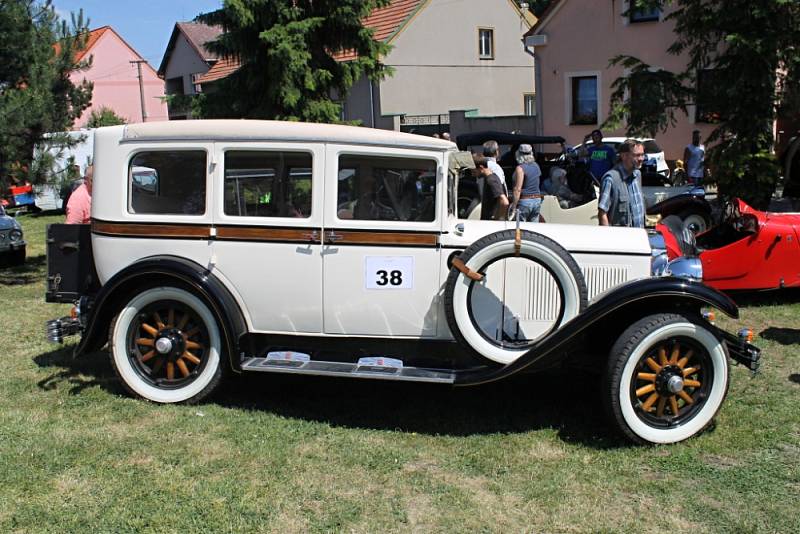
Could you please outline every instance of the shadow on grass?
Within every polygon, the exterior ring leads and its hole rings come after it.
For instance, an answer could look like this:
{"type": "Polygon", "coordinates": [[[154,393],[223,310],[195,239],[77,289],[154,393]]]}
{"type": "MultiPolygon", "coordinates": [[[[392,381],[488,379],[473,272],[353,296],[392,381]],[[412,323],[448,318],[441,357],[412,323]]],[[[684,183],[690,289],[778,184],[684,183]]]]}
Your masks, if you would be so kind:
{"type": "Polygon", "coordinates": [[[9,286],[16,285],[26,285],[39,282],[43,276],[42,268],[46,262],[46,255],[40,255],[28,258],[24,264],[17,266],[0,265],[0,285],[5,285],[9,286]]]}
{"type": "Polygon", "coordinates": [[[759,335],[761,337],[768,340],[774,341],[783,345],[787,345],[800,344],[800,329],[773,327],[769,327],[762,331],[759,335]]]}
{"type": "Polygon", "coordinates": [[[626,446],[626,442],[615,434],[602,409],[599,380],[593,376],[561,373],[547,373],[510,378],[495,384],[464,388],[454,388],[443,385],[332,378],[272,375],[235,377],[215,398],[218,404],[232,408],[268,411],[282,416],[322,422],[335,426],[383,430],[396,430],[433,435],[465,436],[498,433],[517,433],[535,430],[552,429],[566,442],[578,442],[601,450],[626,446]]]}
{"type": "MultiPolygon", "coordinates": [[[[229,377],[210,402],[232,409],[264,411],[284,417],[325,423],[334,426],[378,430],[395,430],[432,435],[461,436],[521,432],[552,429],[562,440],[601,449],[624,448],[629,444],[615,434],[602,409],[599,379],[586,374],[548,372],[511,378],[498,383],[476,387],[458,388],[442,385],[334,378],[255,374],[229,377]]],[[[34,357],[39,367],[54,368],[55,372],[37,385],[44,390],[68,385],[70,394],[77,395],[87,388],[98,386],[114,394],[125,394],[112,369],[105,351],[73,358],[71,346],[34,357]]]]}
{"type": "Polygon", "coordinates": [[[789,380],[794,383],[796,384],[800,384],[800,373],[794,373],[789,376],[789,380]]]}
{"type": "Polygon", "coordinates": [[[38,387],[44,390],[50,390],[65,386],[69,387],[69,394],[78,395],[84,390],[95,386],[99,386],[113,393],[121,393],[122,389],[115,377],[104,352],[97,352],[75,358],[72,353],[75,346],[69,346],[34,357],[34,362],[42,368],[53,368],[58,370],[46,378],[37,383],[38,387]]]}
{"type": "Polygon", "coordinates": [[[731,296],[739,306],[766,306],[792,304],[800,302],[800,288],[786,288],[761,291],[751,291],[731,292],[731,296]]]}

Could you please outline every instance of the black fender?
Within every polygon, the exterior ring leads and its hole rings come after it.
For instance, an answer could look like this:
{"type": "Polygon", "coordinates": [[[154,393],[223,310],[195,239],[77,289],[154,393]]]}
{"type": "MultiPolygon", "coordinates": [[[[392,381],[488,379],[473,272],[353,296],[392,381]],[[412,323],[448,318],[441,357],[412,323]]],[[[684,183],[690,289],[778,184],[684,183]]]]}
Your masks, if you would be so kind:
{"type": "Polygon", "coordinates": [[[455,386],[477,385],[496,381],[513,375],[531,367],[558,360],[572,341],[586,333],[593,327],[613,314],[624,316],[626,311],[638,311],[644,304],[652,314],[661,311],[674,311],[681,308],[698,311],[702,307],[707,306],[716,308],[732,318],[738,318],[738,307],[730,297],[704,284],[674,277],[659,277],[642,279],[629,282],[609,292],[593,303],[582,313],[556,331],[541,339],[527,352],[514,361],[502,367],[482,368],[461,373],[456,377],[455,386]]]}
{"type": "Polygon", "coordinates": [[[152,256],[135,262],[117,273],[103,285],[93,300],[89,310],[87,321],[81,340],[74,352],[75,356],[101,348],[107,339],[111,321],[122,304],[122,299],[130,296],[130,291],[144,283],[151,284],[155,281],[166,284],[173,282],[189,287],[208,304],[222,330],[223,348],[228,356],[234,371],[239,371],[239,338],[248,331],[244,316],[236,301],[224,284],[207,268],[184,258],[172,256],[152,256]]]}
{"type": "Polygon", "coordinates": [[[668,198],[655,204],[646,210],[648,215],[660,215],[664,217],[671,215],[678,215],[685,211],[700,212],[710,217],[712,210],[710,203],[703,197],[687,193],[668,198]]]}

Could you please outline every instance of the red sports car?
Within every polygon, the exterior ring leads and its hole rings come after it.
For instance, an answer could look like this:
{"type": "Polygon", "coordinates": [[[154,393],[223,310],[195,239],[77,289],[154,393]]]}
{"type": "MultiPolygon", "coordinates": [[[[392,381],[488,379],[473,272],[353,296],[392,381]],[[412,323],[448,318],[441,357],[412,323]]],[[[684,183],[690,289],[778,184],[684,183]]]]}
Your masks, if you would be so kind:
{"type": "Polygon", "coordinates": [[[669,261],[680,257],[699,257],[702,267],[702,282],[720,290],[758,290],[800,286],[800,233],[800,213],[777,213],[757,211],[738,198],[726,206],[721,223],[694,237],[683,231],[679,223],[667,217],[655,228],[663,235],[669,261]]]}

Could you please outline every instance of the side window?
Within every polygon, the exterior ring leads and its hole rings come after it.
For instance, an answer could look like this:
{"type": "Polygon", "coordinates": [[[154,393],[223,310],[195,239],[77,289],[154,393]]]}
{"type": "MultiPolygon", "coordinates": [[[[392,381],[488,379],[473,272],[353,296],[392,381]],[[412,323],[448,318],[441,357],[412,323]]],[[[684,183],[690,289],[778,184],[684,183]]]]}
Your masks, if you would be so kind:
{"type": "Polygon", "coordinates": [[[224,180],[224,213],[231,216],[308,218],[311,214],[312,194],[312,154],[304,152],[261,151],[226,151],[224,158],[225,163],[224,180]]]}
{"type": "Polygon", "coordinates": [[[494,59],[494,38],[493,29],[487,28],[479,28],[478,31],[479,59],[494,59]]]}
{"type": "Polygon", "coordinates": [[[435,218],[436,179],[437,164],[435,160],[357,155],[341,155],[339,159],[337,192],[338,204],[337,217],[341,219],[432,222],[435,218]]]}
{"type": "Polygon", "coordinates": [[[206,152],[201,150],[151,151],[137,153],[129,162],[128,173],[129,182],[128,187],[129,195],[128,212],[140,214],[164,214],[203,215],[206,210],[206,179],[207,173],[206,152]]]}
{"type": "Polygon", "coordinates": [[[572,109],[571,124],[596,124],[598,121],[598,109],[597,76],[581,76],[571,78],[571,97],[572,109]]]}

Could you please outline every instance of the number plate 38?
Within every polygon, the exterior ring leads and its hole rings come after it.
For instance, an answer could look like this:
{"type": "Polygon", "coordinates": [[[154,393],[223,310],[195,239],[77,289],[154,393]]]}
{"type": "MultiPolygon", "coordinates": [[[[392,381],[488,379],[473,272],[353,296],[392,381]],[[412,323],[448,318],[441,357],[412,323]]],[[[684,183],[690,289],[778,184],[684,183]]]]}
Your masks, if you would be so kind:
{"type": "Polygon", "coordinates": [[[365,289],[376,290],[413,289],[414,283],[414,256],[368,256],[365,259],[365,289]]]}

